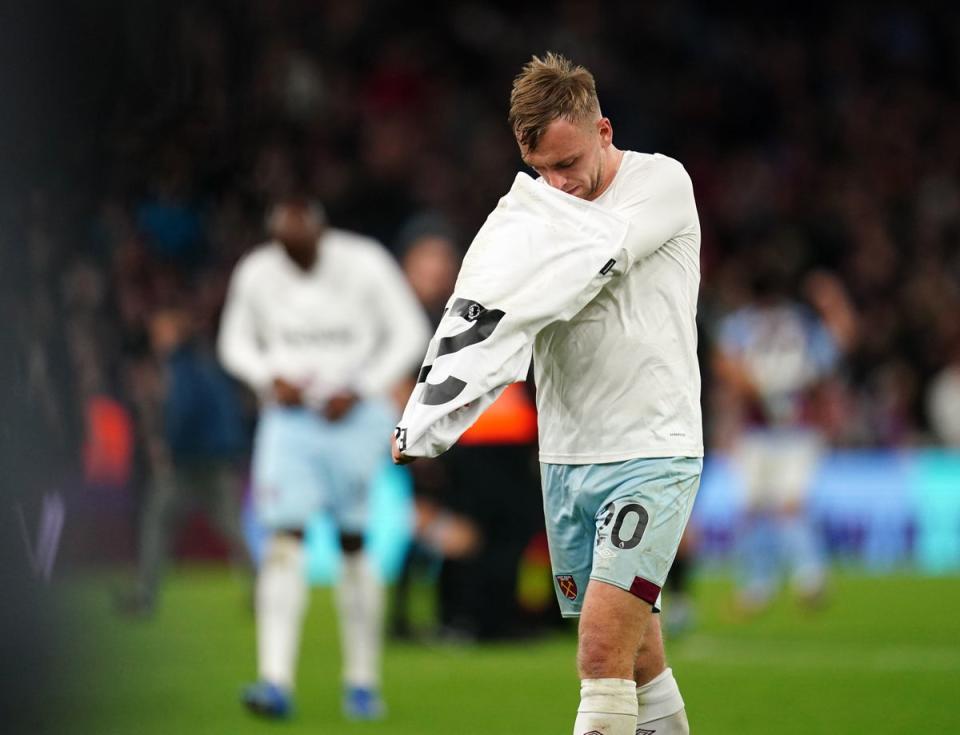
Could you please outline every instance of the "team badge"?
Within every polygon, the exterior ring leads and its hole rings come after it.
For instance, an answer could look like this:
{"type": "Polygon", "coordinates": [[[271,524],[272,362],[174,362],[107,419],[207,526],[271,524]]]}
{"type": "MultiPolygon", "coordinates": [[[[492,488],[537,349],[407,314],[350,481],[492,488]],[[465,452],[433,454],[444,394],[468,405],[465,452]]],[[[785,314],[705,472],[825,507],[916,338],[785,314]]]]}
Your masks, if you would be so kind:
{"type": "MultiPolygon", "coordinates": [[[[576,600],[578,596],[578,587],[572,575],[556,575],[556,579],[560,590],[564,595],[567,598],[572,601],[576,600]]],[[[590,735],[590,733],[585,734],[590,735]]]]}

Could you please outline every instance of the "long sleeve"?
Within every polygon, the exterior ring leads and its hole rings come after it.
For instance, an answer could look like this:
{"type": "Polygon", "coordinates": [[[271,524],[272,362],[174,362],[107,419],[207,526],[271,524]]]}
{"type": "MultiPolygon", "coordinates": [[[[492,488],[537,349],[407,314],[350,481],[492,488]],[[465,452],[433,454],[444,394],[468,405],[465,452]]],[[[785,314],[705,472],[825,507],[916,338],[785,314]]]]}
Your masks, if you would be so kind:
{"type": "Polygon", "coordinates": [[[569,320],[592,300],[613,275],[614,264],[627,257],[623,249],[628,226],[626,220],[586,202],[538,184],[524,174],[519,174],[511,191],[500,202],[476,236],[464,261],[453,295],[427,351],[419,379],[395,433],[399,449],[409,456],[436,456],[449,448],[509,383],[524,380],[530,363],[534,338],[539,331],[552,322],[569,320]]]}
{"type": "Polygon", "coordinates": [[[245,383],[258,395],[263,395],[269,388],[272,376],[269,364],[260,344],[253,301],[248,282],[251,274],[245,266],[249,261],[241,261],[232,275],[221,319],[217,347],[219,359],[228,372],[245,383]]]}
{"type": "Polygon", "coordinates": [[[368,266],[368,273],[373,284],[372,293],[372,307],[376,312],[383,327],[379,347],[355,380],[355,387],[361,395],[383,395],[393,388],[397,382],[416,367],[430,336],[429,325],[423,310],[398,267],[387,252],[374,252],[368,266]]]}
{"type": "Polygon", "coordinates": [[[636,188],[634,196],[620,205],[629,218],[630,225],[626,240],[626,248],[632,263],[644,259],[668,241],[679,235],[699,231],[699,222],[691,179],[682,164],[671,158],[657,154],[652,156],[641,186],[636,188]]]}

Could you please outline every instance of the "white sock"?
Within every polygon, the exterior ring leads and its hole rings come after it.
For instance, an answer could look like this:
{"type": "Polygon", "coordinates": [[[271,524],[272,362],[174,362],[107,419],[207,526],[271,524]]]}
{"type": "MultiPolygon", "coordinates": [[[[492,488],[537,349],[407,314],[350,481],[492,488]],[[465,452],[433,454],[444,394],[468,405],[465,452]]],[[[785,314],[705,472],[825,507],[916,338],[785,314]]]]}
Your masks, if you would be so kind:
{"type": "Polygon", "coordinates": [[[637,705],[635,681],[630,680],[610,678],[606,679],[586,679],[581,681],[581,700],[574,728],[574,735],[635,735],[637,705]]]}
{"type": "Polygon", "coordinates": [[[302,625],[308,602],[308,588],[304,567],[304,553],[302,541],[289,536],[274,536],[269,541],[256,583],[256,616],[259,678],[292,690],[302,625]]]}
{"type": "Polygon", "coordinates": [[[685,710],[681,710],[671,715],[649,722],[637,724],[636,735],[689,735],[690,731],[686,715],[685,710]]]}
{"type": "Polygon", "coordinates": [[[636,693],[638,708],[636,735],[688,735],[689,729],[685,712],[685,706],[671,668],[667,668],[651,681],[637,688],[636,693]]]}
{"type": "Polygon", "coordinates": [[[346,686],[378,689],[380,681],[381,654],[384,607],[384,587],[376,571],[363,552],[344,553],[340,577],[335,591],[339,616],[343,662],[343,678],[346,686]]]}

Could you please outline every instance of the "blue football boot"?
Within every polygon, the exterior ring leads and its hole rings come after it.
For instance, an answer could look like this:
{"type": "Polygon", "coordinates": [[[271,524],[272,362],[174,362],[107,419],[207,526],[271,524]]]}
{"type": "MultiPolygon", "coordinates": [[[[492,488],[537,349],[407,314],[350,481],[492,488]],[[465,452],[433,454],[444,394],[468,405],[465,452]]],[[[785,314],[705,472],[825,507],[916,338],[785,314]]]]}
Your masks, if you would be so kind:
{"type": "Polygon", "coordinates": [[[385,706],[376,690],[363,687],[348,687],[345,691],[343,703],[344,716],[352,720],[377,720],[385,717],[385,706]]]}
{"type": "Polygon", "coordinates": [[[293,703],[291,694],[284,688],[266,681],[259,681],[246,687],[242,693],[242,702],[250,712],[263,717],[273,719],[288,719],[292,713],[293,703]]]}

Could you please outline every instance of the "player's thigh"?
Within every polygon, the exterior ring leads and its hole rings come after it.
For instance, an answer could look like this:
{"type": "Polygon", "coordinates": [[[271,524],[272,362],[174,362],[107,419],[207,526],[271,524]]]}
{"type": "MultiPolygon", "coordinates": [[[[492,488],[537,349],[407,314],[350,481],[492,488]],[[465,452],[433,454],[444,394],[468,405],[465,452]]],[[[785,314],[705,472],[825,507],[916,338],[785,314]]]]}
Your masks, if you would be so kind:
{"type": "Polygon", "coordinates": [[[733,453],[734,465],[742,482],[744,506],[748,512],[757,512],[776,505],[775,492],[771,486],[777,481],[777,471],[774,439],[766,432],[750,432],[738,440],[733,453]]]}
{"type": "Polygon", "coordinates": [[[591,572],[595,534],[594,509],[584,508],[583,481],[589,466],[579,465],[562,465],[541,463],[541,479],[543,491],[544,516],[556,596],[563,617],[576,617],[580,615],[591,572]]]}
{"type": "Polygon", "coordinates": [[[263,413],[258,424],[254,445],[252,473],[252,495],[254,511],[259,521],[270,528],[285,529],[303,528],[319,507],[325,479],[317,466],[315,453],[319,436],[315,417],[304,409],[268,408],[263,413]]]}
{"type": "Polygon", "coordinates": [[[367,528],[372,486],[377,476],[389,461],[389,440],[395,417],[387,404],[377,400],[368,400],[357,404],[341,421],[327,425],[329,434],[323,448],[323,472],[326,478],[324,502],[341,530],[348,533],[361,533],[367,528]]]}
{"type": "Polygon", "coordinates": [[[671,458],[637,459],[611,465],[596,465],[604,485],[613,488],[606,495],[595,517],[596,537],[593,552],[591,580],[600,580],[630,593],[651,606],[657,606],[661,589],[672,564],[690,516],[699,485],[702,463],[700,458],[675,457],[671,458]]]}

